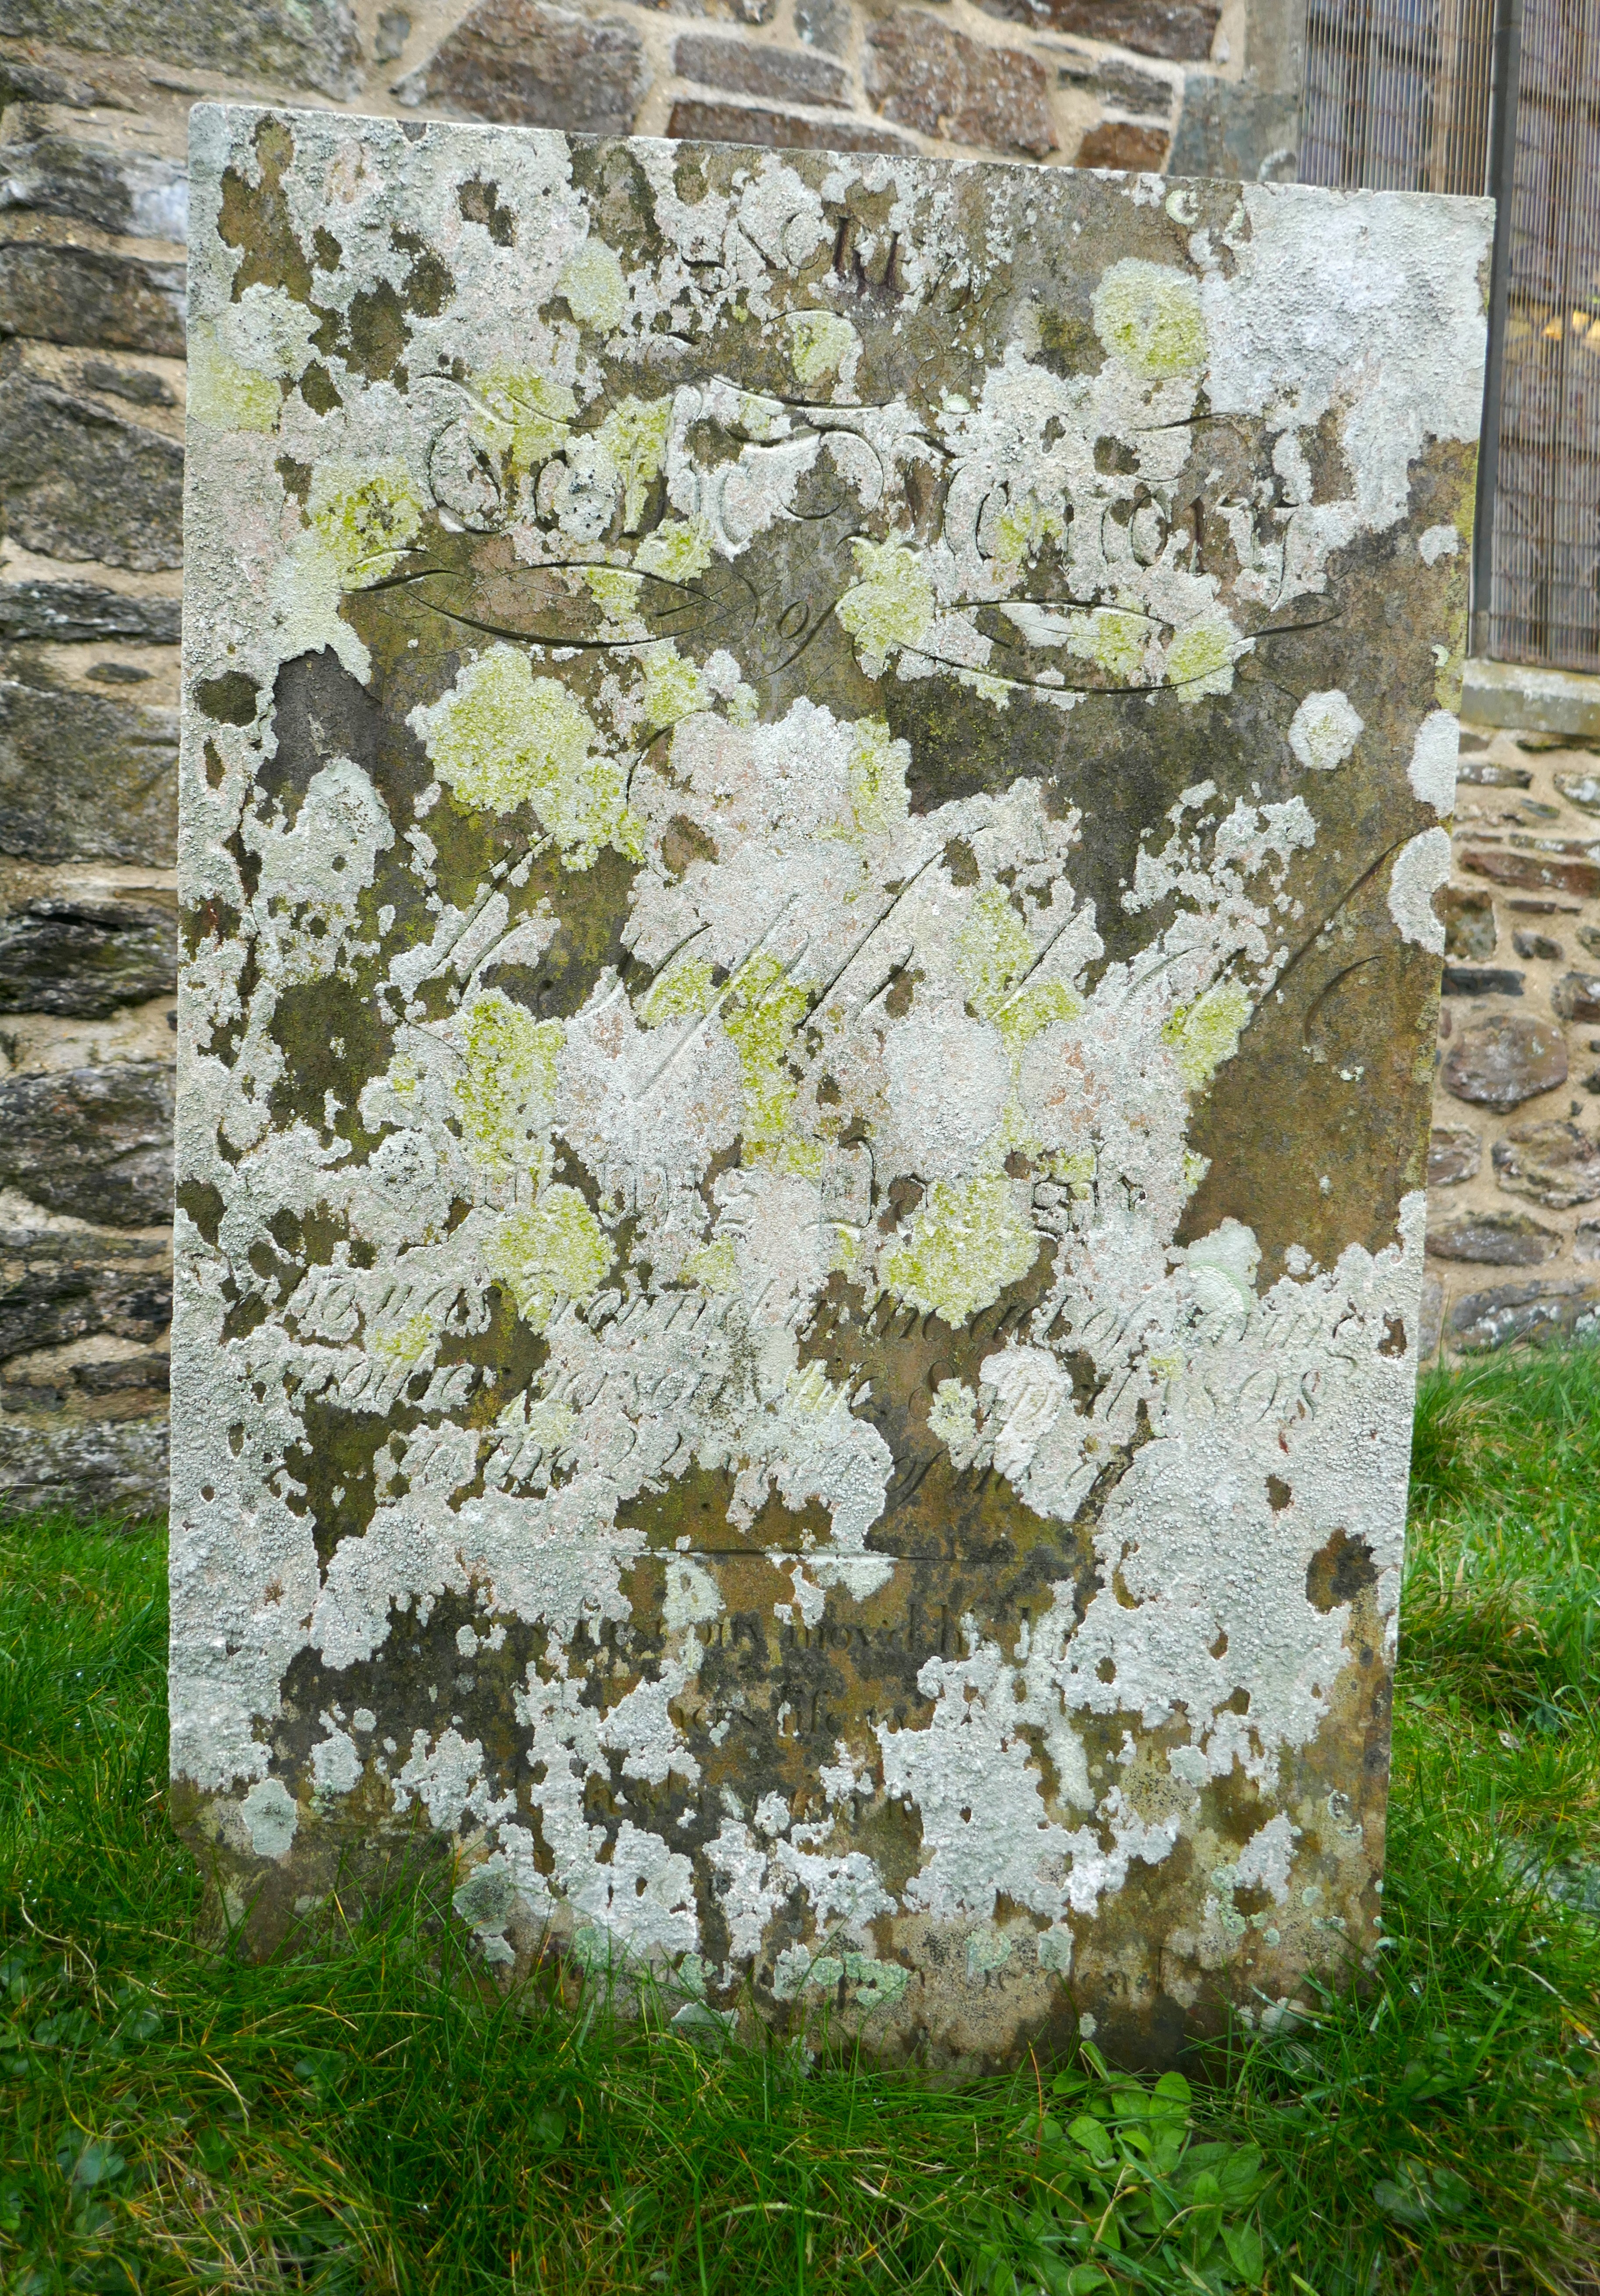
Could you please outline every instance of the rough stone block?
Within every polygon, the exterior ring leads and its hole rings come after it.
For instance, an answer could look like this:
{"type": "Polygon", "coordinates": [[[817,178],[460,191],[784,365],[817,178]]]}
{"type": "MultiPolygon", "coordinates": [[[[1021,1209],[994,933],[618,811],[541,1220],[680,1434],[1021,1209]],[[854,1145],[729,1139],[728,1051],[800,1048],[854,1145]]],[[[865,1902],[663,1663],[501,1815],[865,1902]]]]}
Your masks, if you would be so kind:
{"type": "Polygon", "coordinates": [[[827,106],[848,99],[848,78],[838,64],[813,53],[757,45],[751,42],[691,32],[677,38],[673,53],[674,69],[684,77],[704,85],[784,102],[827,106]]]}
{"type": "Polygon", "coordinates": [[[748,144],[772,150],[833,150],[850,152],[910,152],[914,148],[909,139],[882,125],[846,116],[819,119],[793,112],[683,97],[674,102],[668,131],[674,139],[748,144]]]}
{"type": "Polygon", "coordinates": [[[1081,168],[1157,172],[1166,159],[1170,141],[1166,129],[1150,125],[1121,120],[1103,120],[1087,133],[1079,144],[1074,164],[1081,168]]]}
{"type": "Polygon", "coordinates": [[[176,847],[177,724],[176,711],[62,688],[47,682],[43,669],[29,668],[24,675],[0,678],[0,852],[37,862],[101,859],[170,865],[176,847]]]}
{"type": "Polygon", "coordinates": [[[826,1998],[873,2050],[966,2068],[1065,2046],[1083,2011],[1114,2052],[1153,2057],[1374,1941],[1392,1633],[1422,1298],[1429,1081],[1448,851],[1434,651],[1461,643],[1459,580],[1415,545],[1471,498],[1488,206],[889,158],[615,142],[201,107],[194,115],[191,331],[287,375],[317,305],[347,312],[406,262],[439,265],[403,365],[374,381],[346,330],[323,414],[294,391],[191,398],[175,1442],[173,1751],[179,1814],[264,1943],[341,1869],[372,1870],[418,1820],[453,1837],[485,1957],[639,1956],[794,2030],[826,1998]],[[1309,516],[1281,558],[1235,508],[1284,485],[1309,516]]]}
{"type": "Polygon", "coordinates": [[[181,567],[183,457],[176,442],[25,372],[13,372],[0,382],[0,511],[6,530],[30,551],[68,561],[94,560],[140,572],[181,567]]]}
{"type": "Polygon", "coordinates": [[[1586,812],[1600,814],[1600,775],[1591,771],[1579,774],[1557,773],[1554,777],[1555,786],[1560,793],[1570,803],[1586,812]]]}
{"type": "Polygon", "coordinates": [[[534,0],[480,0],[423,66],[398,85],[402,102],[444,108],[485,120],[599,134],[626,132],[650,84],[650,70],[639,34],[622,17],[593,19],[534,0]]]}
{"type": "Polygon", "coordinates": [[[38,1349],[61,1347],[103,1333],[122,1341],[152,1342],[164,1332],[171,1313],[171,1256],[167,1246],[119,1234],[95,1230],[0,1227],[0,1361],[38,1349]]]}
{"type": "Polygon", "coordinates": [[[144,1418],[88,1419],[62,1425],[40,1424],[24,1418],[0,1417],[0,1501],[9,1512],[29,1513],[62,1508],[79,1520],[92,1509],[140,1519],[160,1513],[167,1506],[168,1488],[168,1424],[165,1413],[144,1418]]]}
{"type": "Polygon", "coordinates": [[[932,137],[1039,157],[1058,146],[1049,98],[1050,77],[1039,62],[1023,51],[980,44],[922,9],[899,9],[873,27],[868,38],[863,74],[868,95],[883,116],[932,137]]]}
{"type": "Polygon", "coordinates": [[[185,266],[96,250],[38,242],[0,243],[0,332],[66,344],[103,346],[170,357],[184,356],[185,266]]]}
{"type": "Polygon", "coordinates": [[[1446,964],[1442,978],[1442,994],[1448,996],[1481,997],[1492,995],[1500,995],[1519,997],[1523,994],[1524,974],[1514,969],[1469,965],[1446,964]]]}
{"type": "Polygon", "coordinates": [[[1514,930],[1513,938],[1514,949],[1518,955],[1530,962],[1560,962],[1565,954],[1563,944],[1548,935],[1536,931],[1520,928],[1514,930]]]}
{"type": "Polygon", "coordinates": [[[1552,992],[1552,1004],[1557,1014],[1563,1020],[1588,1022],[1600,1021],[1600,974],[1574,972],[1566,972],[1556,983],[1552,992]]]}
{"type": "Polygon", "coordinates": [[[353,13],[347,0],[0,0],[0,35],[42,39],[94,52],[141,55],[321,91],[341,100],[353,94],[358,44],[353,13]]]}
{"type": "Polygon", "coordinates": [[[1534,851],[1475,848],[1464,856],[1464,868],[1504,887],[1547,890],[1585,900],[1600,898],[1600,865],[1589,859],[1563,858],[1534,851]]]}
{"type": "Polygon", "coordinates": [[[177,922],[172,910],[149,902],[45,896],[28,899],[0,921],[0,1013],[37,1013],[83,1017],[103,1016],[119,1007],[176,990],[177,922]]]}
{"type": "Polygon", "coordinates": [[[847,0],[794,0],[793,21],[796,36],[808,45],[834,55],[843,55],[848,45],[853,17],[847,0]]]}
{"type": "Polygon", "coordinates": [[[187,172],[181,162],[102,145],[58,133],[10,142],[0,150],[0,209],[62,216],[95,226],[110,234],[182,242],[187,234],[187,172]]]}
{"type": "Polygon", "coordinates": [[[1467,1213],[1428,1227],[1427,1250],[1432,1258],[1513,1267],[1536,1266],[1560,1255],[1564,1240],[1559,1231],[1549,1230],[1529,1215],[1507,1212],[1467,1213]]]}
{"type": "Polygon", "coordinates": [[[1448,958],[1472,962],[1485,960],[1495,953],[1497,937],[1493,897],[1481,889],[1447,887],[1439,896],[1438,904],[1445,926],[1445,952],[1448,958]]]}
{"type": "Polygon", "coordinates": [[[0,1186],[14,1188],[48,1212],[127,1228],[160,1225],[172,1218],[172,1167],[173,1070],[165,1062],[113,1062],[66,1071],[16,1074],[0,1080],[0,1186]]]}
{"type": "Polygon", "coordinates": [[[1569,1070],[1565,1039],[1555,1022],[1525,1015],[1494,1013],[1465,1027],[1452,1038],[1442,1064],[1442,1080],[1454,1097],[1504,1111],[1565,1082],[1569,1070]]]}
{"type": "Polygon", "coordinates": [[[1493,1145],[1492,1163],[1499,1187],[1554,1209],[1565,1209],[1600,1198],[1600,1139],[1567,1119],[1555,1119],[1514,1128],[1493,1145]]]}
{"type": "Polygon", "coordinates": [[[1448,1318],[1450,1346],[1465,1353],[1489,1352],[1521,1341],[1538,1346],[1600,1339],[1600,1283],[1584,1281],[1559,1283],[1536,1281],[1466,1295],[1456,1301],[1448,1318]]]}
{"type": "Polygon", "coordinates": [[[1181,109],[1169,167],[1172,175],[1220,175],[1251,180],[1292,180],[1296,166],[1300,122],[1299,94],[1293,87],[1279,92],[1195,70],[1186,75],[1181,109]]]}
{"type": "Polygon", "coordinates": [[[1173,91],[1169,83],[1115,56],[1101,56],[1091,51],[1068,51],[1056,66],[1058,85],[1081,86],[1099,98],[1131,113],[1148,115],[1164,120],[1171,111],[1173,91]]]}
{"type": "Polygon", "coordinates": [[[977,0],[986,12],[1040,29],[1080,34],[1145,54],[1177,62],[1202,62],[1207,59],[1221,13],[1219,0],[977,0]]]}
{"type": "Polygon", "coordinates": [[[1427,1182],[1430,1189],[1459,1183],[1475,1177],[1481,1165],[1481,1142],[1479,1134],[1468,1129],[1435,1127],[1432,1129],[1427,1169],[1427,1182]]]}
{"type": "Polygon", "coordinates": [[[173,598],[132,595],[87,583],[29,581],[12,584],[0,581],[0,639],[9,643],[39,640],[77,644],[115,638],[176,646],[181,636],[181,601],[173,598]]]}

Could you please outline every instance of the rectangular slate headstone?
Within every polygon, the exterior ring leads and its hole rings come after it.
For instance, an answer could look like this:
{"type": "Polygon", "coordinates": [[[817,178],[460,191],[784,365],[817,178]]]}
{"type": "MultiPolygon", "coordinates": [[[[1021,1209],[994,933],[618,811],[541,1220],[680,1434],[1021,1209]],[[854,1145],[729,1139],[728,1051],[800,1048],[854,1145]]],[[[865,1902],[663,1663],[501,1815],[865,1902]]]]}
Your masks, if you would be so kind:
{"type": "Polygon", "coordinates": [[[182,878],[185,910],[174,1387],[173,1756],[180,1816],[261,1939],[281,1935],[342,1869],[372,1874],[413,1834],[448,1842],[458,1906],[494,1964],[548,1947],[655,1964],[700,2016],[748,1997],[790,2022],[828,2003],[877,2050],[972,2067],[1087,2031],[1145,2058],[1378,1942],[1391,1669],[1416,1346],[1432,1055],[1482,356],[1486,203],[684,144],[203,107],[194,114],[182,878]]]}

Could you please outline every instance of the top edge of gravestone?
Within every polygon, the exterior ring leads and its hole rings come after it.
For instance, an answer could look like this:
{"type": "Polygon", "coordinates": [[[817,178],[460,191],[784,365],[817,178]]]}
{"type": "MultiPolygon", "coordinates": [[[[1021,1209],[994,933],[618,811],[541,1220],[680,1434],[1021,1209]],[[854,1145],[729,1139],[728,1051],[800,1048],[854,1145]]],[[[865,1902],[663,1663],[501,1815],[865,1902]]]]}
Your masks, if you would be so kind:
{"type": "Polygon", "coordinates": [[[1235,178],[1153,171],[1049,167],[1022,160],[938,154],[914,150],[872,152],[818,146],[770,145],[649,135],[604,135],[522,123],[476,120],[423,111],[406,119],[287,102],[207,98],[192,104],[188,114],[192,164],[203,164],[202,133],[211,120],[278,119],[334,137],[376,132],[413,147],[432,135],[554,143],[577,150],[612,147],[663,148],[685,153],[735,154],[759,165],[785,161],[849,168],[858,175],[918,174],[1016,177],[1039,187],[1067,187],[1088,181],[1131,188],[1147,201],[1180,186],[1248,196],[1250,202],[1297,203],[1475,214],[1491,230],[1497,202],[1489,195],[1447,193],[1396,188],[1337,187],[1294,182],[1248,182],[1235,178]]]}

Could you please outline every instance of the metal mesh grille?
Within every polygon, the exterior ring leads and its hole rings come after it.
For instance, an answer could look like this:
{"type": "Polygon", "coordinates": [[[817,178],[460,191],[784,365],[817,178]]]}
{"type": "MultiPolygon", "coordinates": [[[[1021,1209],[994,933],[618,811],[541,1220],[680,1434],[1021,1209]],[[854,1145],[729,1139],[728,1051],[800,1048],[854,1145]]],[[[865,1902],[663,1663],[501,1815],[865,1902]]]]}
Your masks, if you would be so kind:
{"type": "Polygon", "coordinates": [[[1309,0],[1301,163],[1301,179],[1337,186],[1473,193],[1509,189],[1510,226],[1500,247],[1506,307],[1497,455],[1485,455],[1484,477],[1495,472],[1491,514],[1475,571],[1474,626],[1479,644],[1495,658],[1593,671],[1600,668],[1600,0],[1522,0],[1514,142],[1507,145],[1506,185],[1489,182],[1495,0],[1309,0]]]}
{"type": "Polygon", "coordinates": [[[1301,180],[1334,186],[1480,193],[1486,188],[1493,0],[1310,0],[1300,163],[1301,180]]]}
{"type": "Polygon", "coordinates": [[[1600,13],[1593,0],[1525,0],[1510,235],[1498,471],[1493,511],[1492,570],[1488,603],[1488,649],[1494,658],[1593,671],[1600,668],[1600,13]]]}

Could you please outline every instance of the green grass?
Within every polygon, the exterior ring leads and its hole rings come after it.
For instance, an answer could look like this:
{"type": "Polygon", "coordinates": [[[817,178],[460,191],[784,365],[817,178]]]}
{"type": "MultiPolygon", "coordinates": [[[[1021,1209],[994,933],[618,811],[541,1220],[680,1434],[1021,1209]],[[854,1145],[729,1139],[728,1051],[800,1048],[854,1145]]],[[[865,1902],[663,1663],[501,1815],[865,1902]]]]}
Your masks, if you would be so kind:
{"type": "Polygon", "coordinates": [[[1392,1944],[1358,1986],[1325,1994],[1295,2032],[1245,2032],[1157,2088],[1118,2080],[1095,2063],[951,2093],[792,2048],[718,2050],[542,1980],[512,2000],[482,1991],[448,1913],[420,1885],[378,1917],[335,1907],[316,1945],[265,1969],[196,1948],[201,1877],[166,1827],[160,1541],[150,1533],[55,1521],[0,1531],[0,2280],[6,2296],[69,2291],[571,2292],[710,2296],[912,2289],[994,2296],[1264,2287],[1284,2296],[1376,2296],[1376,2292],[1600,2292],[1600,1710],[1593,1665],[1600,1610],[1600,1352],[1430,1379],[1420,1400],[1398,1702],[1386,1921],[1392,1944]]]}

